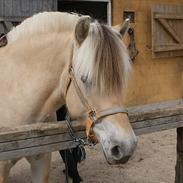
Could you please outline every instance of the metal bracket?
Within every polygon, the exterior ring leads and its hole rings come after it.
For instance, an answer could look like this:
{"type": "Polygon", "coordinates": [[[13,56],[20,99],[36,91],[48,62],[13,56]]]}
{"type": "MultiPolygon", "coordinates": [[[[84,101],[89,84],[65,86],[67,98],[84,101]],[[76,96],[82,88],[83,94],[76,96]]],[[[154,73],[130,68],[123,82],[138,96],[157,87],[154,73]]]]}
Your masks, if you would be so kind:
{"type": "Polygon", "coordinates": [[[133,28],[129,28],[128,33],[130,38],[130,42],[127,48],[128,48],[128,50],[131,60],[134,61],[137,56],[139,52],[136,46],[134,34],[134,29],[133,28]]]}

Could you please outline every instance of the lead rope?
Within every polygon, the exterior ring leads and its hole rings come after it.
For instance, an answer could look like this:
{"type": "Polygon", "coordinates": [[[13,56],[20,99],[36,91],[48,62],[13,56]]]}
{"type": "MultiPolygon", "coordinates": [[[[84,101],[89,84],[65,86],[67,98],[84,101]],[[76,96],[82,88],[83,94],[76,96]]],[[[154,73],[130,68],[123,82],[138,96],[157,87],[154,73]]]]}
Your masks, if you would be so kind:
{"type": "MultiPolygon", "coordinates": [[[[86,145],[90,147],[92,147],[95,145],[93,144],[87,140],[85,140],[81,138],[76,137],[76,136],[71,124],[71,119],[68,112],[67,113],[65,119],[66,123],[68,127],[69,133],[71,137],[76,144],[76,147],[78,147],[81,154],[80,161],[82,161],[86,159],[86,153],[84,147],[86,145]]],[[[68,157],[66,151],[65,153],[65,183],[69,183],[68,180],[69,182],[68,178],[69,176],[68,167],[68,157]]]]}
{"type": "Polygon", "coordinates": [[[77,145],[78,146],[86,146],[86,145],[90,147],[92,147],[95,145],[91,143],[87,140],[85,140],[81,138],[76,137],[75,134],[75,133],[72,127],[71,123],[71,119],[69,113],[67,112],[65,120],[69,130],[69,133],[73,140],[77,145]]]}

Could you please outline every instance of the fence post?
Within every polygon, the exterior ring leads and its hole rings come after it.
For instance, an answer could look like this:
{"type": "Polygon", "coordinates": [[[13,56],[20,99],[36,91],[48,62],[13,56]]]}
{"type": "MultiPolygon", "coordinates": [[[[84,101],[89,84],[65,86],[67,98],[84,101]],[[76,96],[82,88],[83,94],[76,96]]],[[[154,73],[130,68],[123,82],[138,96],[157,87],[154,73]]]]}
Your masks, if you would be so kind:
{"type": "Polygon", "coordinates": [[[177,160],[175,170],[176,171],[175,174],[175,183],[183,183],[183,127],[179,128],[177,128],[177,160]]]}

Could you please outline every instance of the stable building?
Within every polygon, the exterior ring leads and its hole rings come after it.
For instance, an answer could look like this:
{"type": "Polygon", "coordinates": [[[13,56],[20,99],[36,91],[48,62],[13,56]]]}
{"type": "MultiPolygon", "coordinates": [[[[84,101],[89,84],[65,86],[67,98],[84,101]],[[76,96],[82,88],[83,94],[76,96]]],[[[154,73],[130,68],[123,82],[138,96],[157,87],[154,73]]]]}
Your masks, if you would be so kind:
{"type": "Polygon", "coordinates": [[[0,0],[0,32],[3,33],[7,32],[12,26],[17,24],[27,17],[28,17],[38,12],[47,11],[61,11],[74,12],[83,14],[87,14],[97,19],[101,22],[107,23],[110,25],[114,25],[122,23],[126,18],[130,17],[131,21],[130,30],[125,41],[130,53],[132,52],[133,60],[133,75],[130,81],[124,103],[130,106],[134,105],[151,103],[182,98],[182,80],[181,76],[183,68],[183,35],[182,31],[183,27],[183,0],[163,0],[160,2],[157,0],[0,0]]]}

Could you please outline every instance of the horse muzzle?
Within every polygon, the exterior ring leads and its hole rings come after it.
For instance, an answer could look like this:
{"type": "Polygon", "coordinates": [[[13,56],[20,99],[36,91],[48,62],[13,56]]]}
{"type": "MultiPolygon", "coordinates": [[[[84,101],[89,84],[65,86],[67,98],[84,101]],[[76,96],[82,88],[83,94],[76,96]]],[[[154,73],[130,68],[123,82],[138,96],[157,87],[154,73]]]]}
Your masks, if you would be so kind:
{"type": "Polygon", "coordinates": [[[110,146],[108,149],[102,149],[104,150],[104,154],[108,163],[111,164],[122,164],[127,163],[131,156],[132,156],[137,144],[137,142],[135,139],[129,146],[128,142],[127,144],[124,142],[120,144],[120,143],[110,146]]]}

